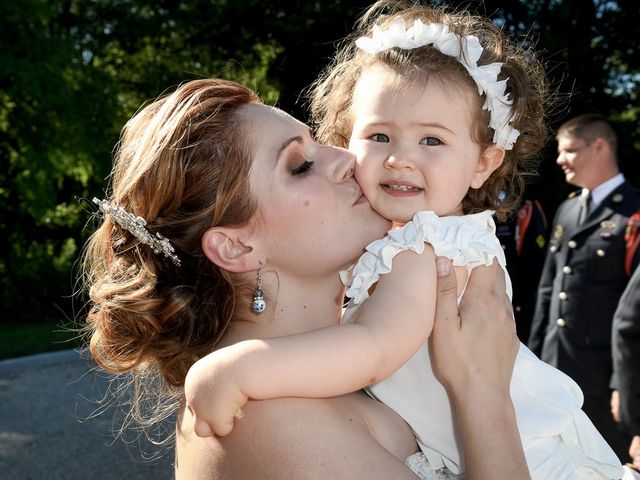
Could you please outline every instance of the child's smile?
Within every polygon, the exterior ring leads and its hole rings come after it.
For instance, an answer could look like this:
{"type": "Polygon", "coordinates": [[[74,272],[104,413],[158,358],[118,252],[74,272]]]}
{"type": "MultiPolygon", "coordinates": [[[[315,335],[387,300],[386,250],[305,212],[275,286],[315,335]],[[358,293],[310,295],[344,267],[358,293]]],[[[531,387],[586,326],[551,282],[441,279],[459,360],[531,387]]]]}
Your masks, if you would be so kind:
{"type": "Polygon", "coordinates": [[[423,189],[412,184],[411,183],[390,181],[380,185],[386,192],[391,195],[404,196],[410,196],[415,195],[421,193],[423,189]]]}

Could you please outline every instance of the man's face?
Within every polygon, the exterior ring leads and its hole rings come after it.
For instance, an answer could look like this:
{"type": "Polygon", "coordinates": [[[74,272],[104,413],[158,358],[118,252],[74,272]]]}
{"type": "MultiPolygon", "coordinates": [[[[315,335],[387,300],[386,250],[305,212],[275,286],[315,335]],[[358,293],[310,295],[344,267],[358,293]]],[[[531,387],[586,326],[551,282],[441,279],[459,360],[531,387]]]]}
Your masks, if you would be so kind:
{"type": "Polygon", "coordinates": [[[596,151],[594,147],[594,141],[589,144],[584,140],[570,135],[562,135],[557,138],[558,146],[558,156],[556,162],[562,169],[567,183],[580,187],[592,188],[590,180],[593,174],[597,172],[598,166],[596,151]]]}

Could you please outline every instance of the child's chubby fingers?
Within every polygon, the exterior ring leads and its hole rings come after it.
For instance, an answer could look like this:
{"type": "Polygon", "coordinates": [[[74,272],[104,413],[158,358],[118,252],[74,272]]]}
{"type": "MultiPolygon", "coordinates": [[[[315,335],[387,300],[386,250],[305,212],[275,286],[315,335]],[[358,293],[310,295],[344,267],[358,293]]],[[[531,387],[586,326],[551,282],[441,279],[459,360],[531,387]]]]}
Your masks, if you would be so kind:
{"type": "Polygon", "coordinates": [[[194,430],[197,436],[203,438],[212,437],[214,436],[214,432],[211,428],[208,423],[202,420],[196,419],[194,427],[194,430]]]}
{"type": "Polygon", "coordinates": [[[207,417],[196,414],[192,408],[189,405],[187,408],[194,417],[194,430],[197,436],[203,438],[218,436],[226,436],[233,430],[234,424],[234,415],[214,415],[214,417],[207,417]]]}
{"type": "Polygon", "coordinates": [[[219,436],[224,436],[230,434],[234,427],[234,421],[237,414],[240,414],[242,407],[244,407],[249,399],[239,391],[233,390],[233,395],[220,398],[220,402],[217,401],[213,402],[209,423],[215,434],[219,436]]]}

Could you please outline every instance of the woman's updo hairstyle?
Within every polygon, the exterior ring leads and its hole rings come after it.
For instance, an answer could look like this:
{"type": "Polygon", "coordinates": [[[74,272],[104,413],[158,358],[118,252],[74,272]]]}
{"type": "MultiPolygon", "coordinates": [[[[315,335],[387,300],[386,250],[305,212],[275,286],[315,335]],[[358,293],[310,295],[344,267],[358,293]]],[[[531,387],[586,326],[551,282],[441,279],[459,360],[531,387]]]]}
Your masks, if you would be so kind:
{"type": "MultiPolygon", "coordinates": [[[[490,177],[480,189],[470,191],[463,202],[464,213],[473,213],[488,209],[495,210],[501,220],[517,206],[524,188],[524,177],[533,173],[537,166],[538,156],[547,138],[547,130],[544,113],[548,98],[547,83],[543,68],[532,52],[522,50],[506,39],[502,31],[486,19],[472,15],[466,11],[454,12],[447,9],[394,0],[380,0],[370,7],[359,20],[354,31],[341,45],[331,64],[327,67],[309,91],[311,114],[318,141],[347,148],[354,120],[351,110],[352,95],[363,70],[375,63],[381,63],[394,70],[402,81],[420,84],[433,80],[446,88],[465,86],[477,93],[477,86],[460,62],[430,46],[408,50],[393,48],[374,55],[364,52],[356,46],[355,40],[362,36],[371,37],[374,24],[384,29],[401,19],[409,28],[417,18],[425,24],[434,23],[446,24],[450,30],[460,37],[471,35],[478,37],[483,48],[483,53],[477,64],[482,65],[498,62],[503,63],[498,80],[508,79],[506,92],[512,101],[513,120],[511,125],[521,132],[513,148],[506,151],[504,162],[490,177]]],[[[473,138],[485,148],[493,143],[493,130],[489,126],[489,112],[481,108],[485,98],[477,95],[476,111],[472,113],[474,133],[473,138]]]]}
{"type": "Polygon", "coordinates": [[[210,352],[234,316],[235,287],[229,275],[208,260],[201,249],[201,238],[206,230],[217,225],[241,225],[247,222],[257,210],[250,194],[248,179],[251,166],[251,155],[238,116],[238,108],[249,103],[259,103],[258,97],[246,87],[230,81],[206,79],[187,82],[169,95],[144,107],[124,127],[116,152],[111,179],[111,193],[108,198],[132,214],[145,218],[149,232],[158,232],[172,243],[180,260],[180,266],[143,244],[107,216],[88,242],[84,253],[83,264],[90,300],[86,328],[90,341],[90,352],[99,366],[112,373],[132,373],[138,392],[149,385],[148,377],[154,375],[163,387],[178,398],[188,369],[196,359],[210,352]]]}

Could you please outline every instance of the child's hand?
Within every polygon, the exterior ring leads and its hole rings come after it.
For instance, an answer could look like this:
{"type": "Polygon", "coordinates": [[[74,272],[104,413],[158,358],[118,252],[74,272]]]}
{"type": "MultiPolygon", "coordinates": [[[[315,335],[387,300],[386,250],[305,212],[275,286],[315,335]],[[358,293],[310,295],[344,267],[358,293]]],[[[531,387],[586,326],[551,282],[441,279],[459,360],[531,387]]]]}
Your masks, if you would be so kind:
{"type": "Polygon", "coordinates": [[[234,423],[234,417],[238,410],[246,404],[248,397],[242,393],[235,381],[233,370],[234,362],[221,349],[206,356],[199,360],[190,368],[185,380],[185,389],[186,406],[195,417],[195,434],[201,437],[210,437],[214,435],[224,436],[232,431],[234,423]]]}

